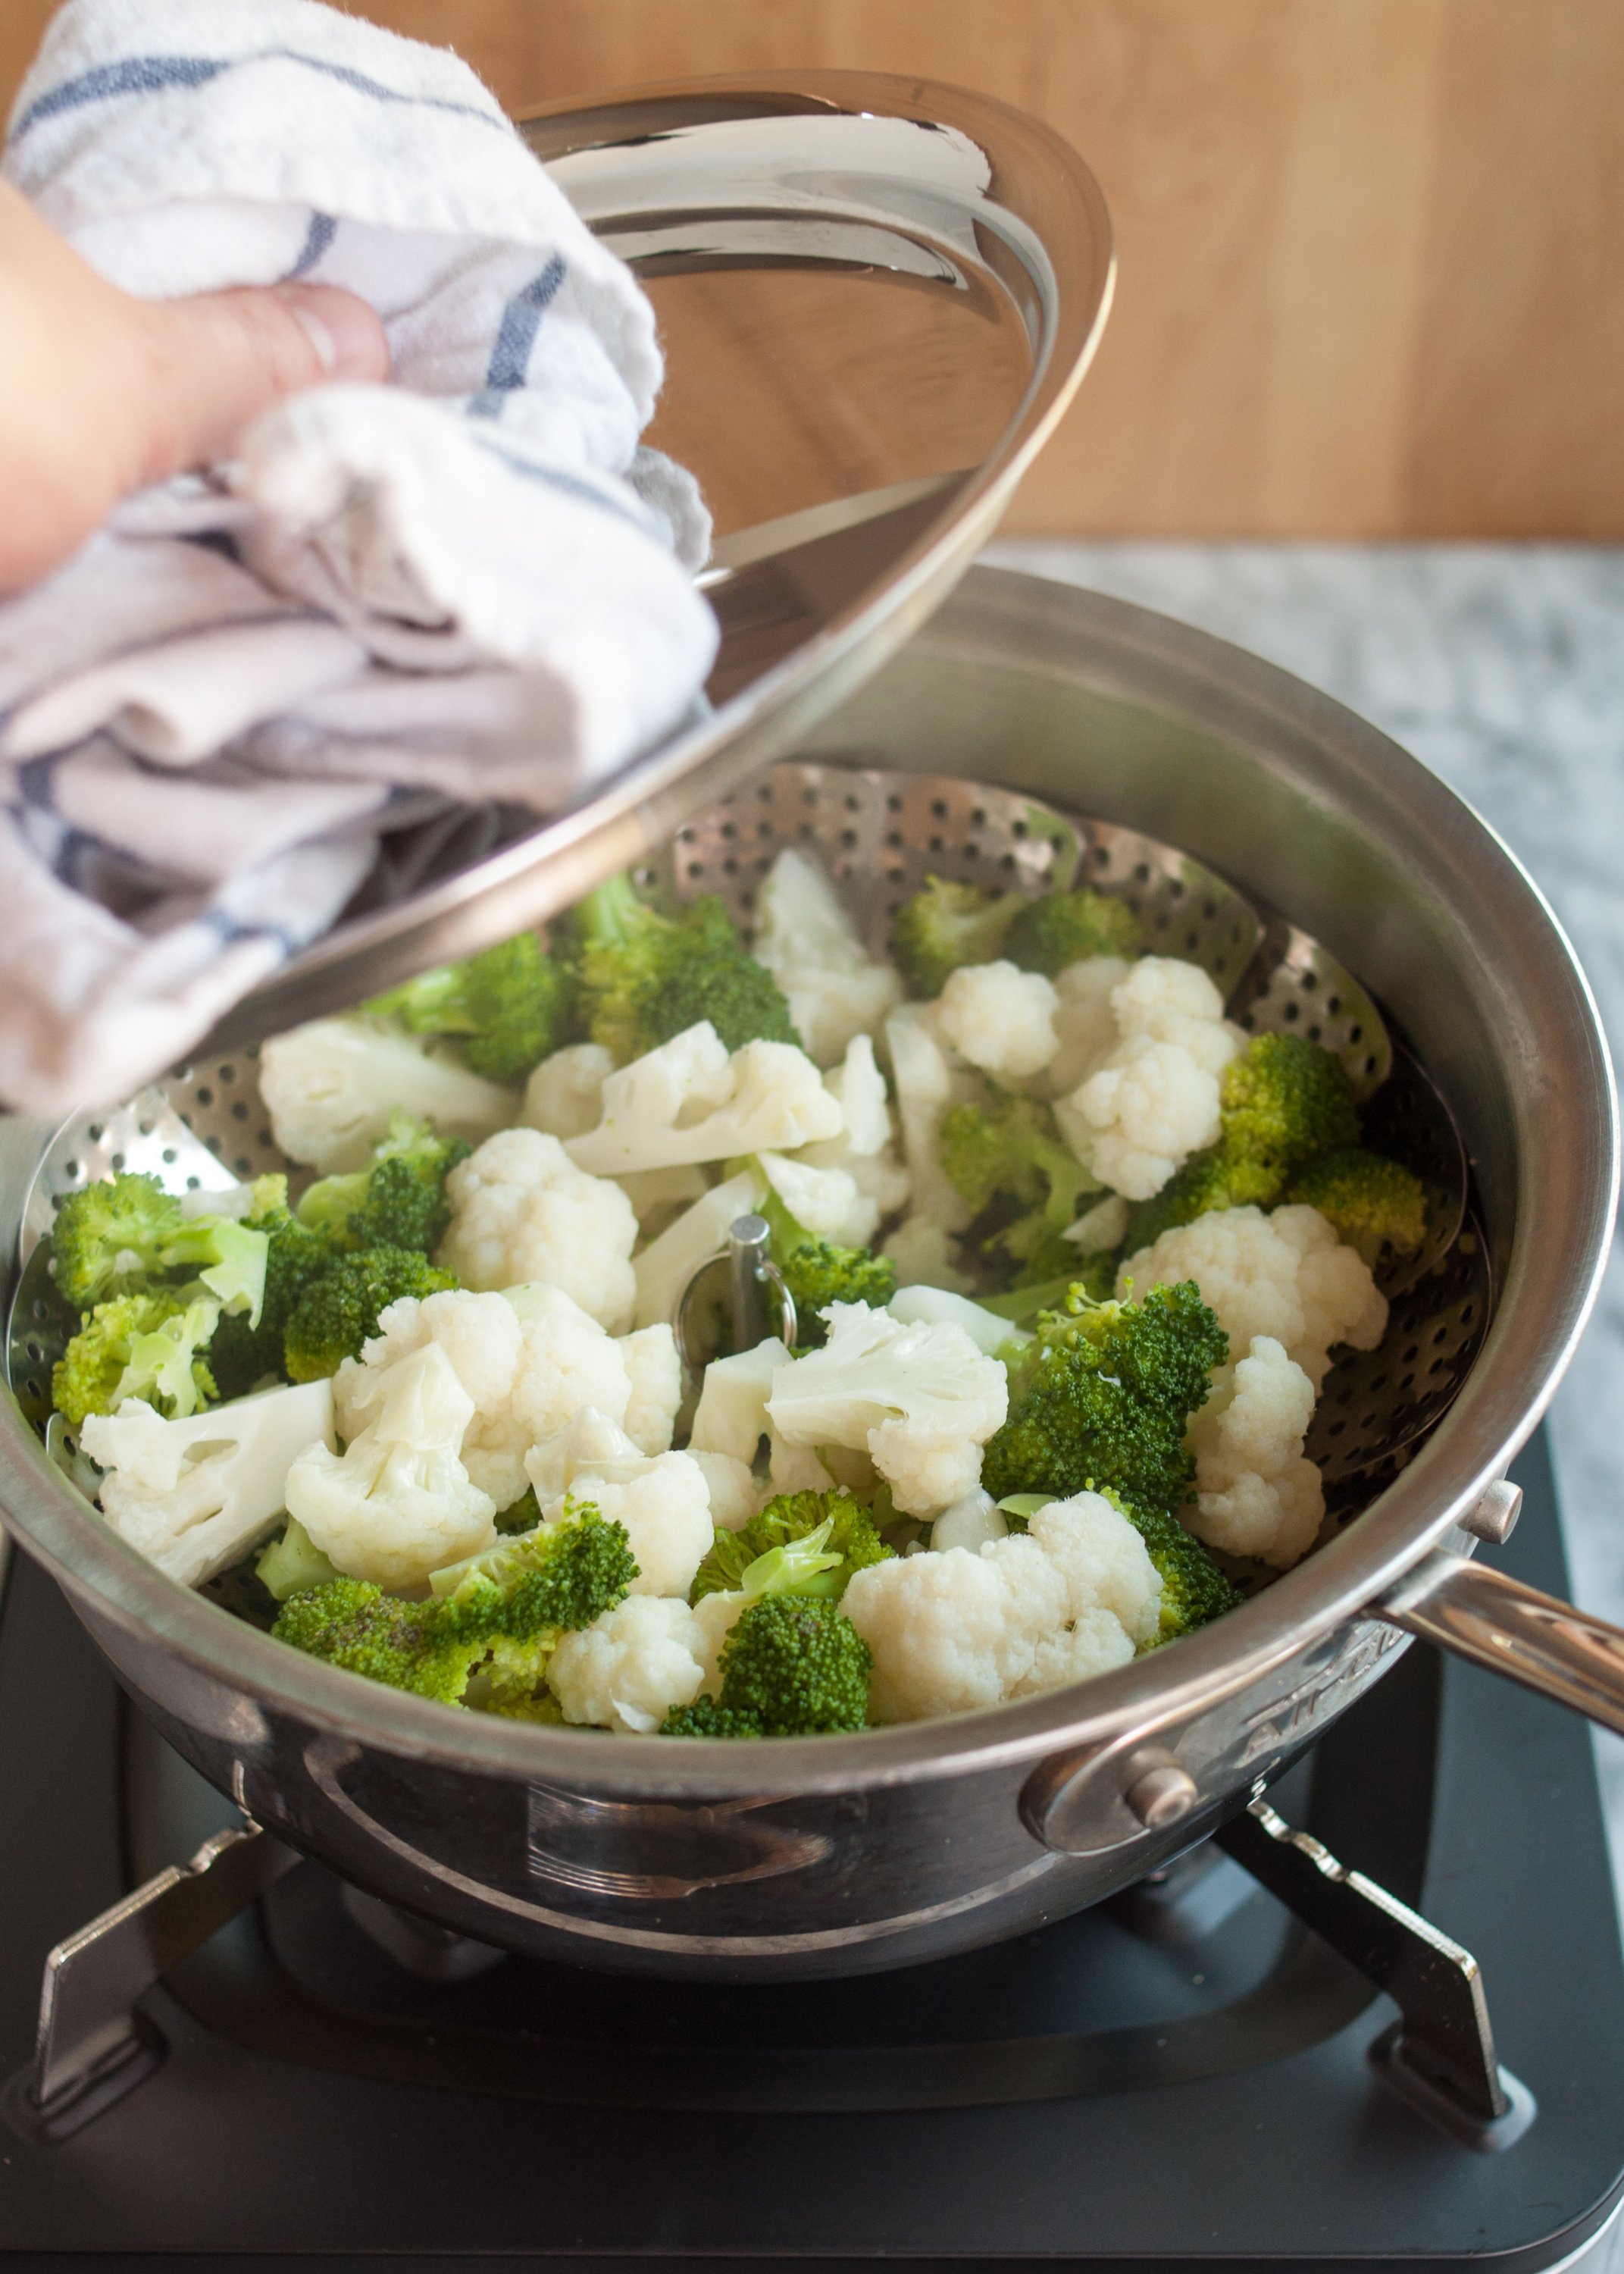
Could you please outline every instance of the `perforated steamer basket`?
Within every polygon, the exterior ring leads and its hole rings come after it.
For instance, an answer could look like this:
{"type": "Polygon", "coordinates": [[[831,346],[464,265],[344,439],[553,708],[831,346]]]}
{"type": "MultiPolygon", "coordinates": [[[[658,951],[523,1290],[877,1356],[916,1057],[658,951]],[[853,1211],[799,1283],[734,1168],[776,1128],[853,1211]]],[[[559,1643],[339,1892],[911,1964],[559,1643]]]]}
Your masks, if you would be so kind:
{"type": "MultiPolygon", "coordinates": [[[[739,1976],[852,1972],[993,1939],[1093,1901],[1139,1877],[1239,1806],[1381,1673],[1410,1631],[1431,1634],[1621,1726],[1619,1637],[1464,1560],[1507,1508],[1492,1487],[1545,1406],[1592,1301],[1613,1218],[1616,1146],[1610,1073],[1590,993],[1552,916],[1512,857],[1453,794],[1372,728],[1257,659],[1142,612],[1037,581],[981,570],[804,756],[818,766],[992,782],[1124,830],[1177,847],[1356,970],[1445,1096],[1465,1140],[1497,1306],[1453,1403],[1357,1514],[1297,1569],[1209,1629],[1098,1680],[989,1712],[841,1737],[729,1745],[513,1725],[385,1691],[303,1658],[145,1566],[78,1499],[16,1408],[0,1425],[0,1497],[25,1544],[53,1570],[141,1708],[191,1761],[256,1816],[364,1887],[485,1940],[630,1969],[739,1976]]],[[[879,867],[941,862],[939,790],[916,813],[832,771],[805,778],[837,859],[872,827],[879,867]]],[[[741,890],[753,811],[748,787],[724,816],[672,851],[741,890]]],[[[15,1123],[0,1133],[8,1242],[52,1133],[15,1123]]],[[[229,1169],[261,1162],[259,1130],[239,1060],[232,1103],[213,1126],[229,1169]]]]}

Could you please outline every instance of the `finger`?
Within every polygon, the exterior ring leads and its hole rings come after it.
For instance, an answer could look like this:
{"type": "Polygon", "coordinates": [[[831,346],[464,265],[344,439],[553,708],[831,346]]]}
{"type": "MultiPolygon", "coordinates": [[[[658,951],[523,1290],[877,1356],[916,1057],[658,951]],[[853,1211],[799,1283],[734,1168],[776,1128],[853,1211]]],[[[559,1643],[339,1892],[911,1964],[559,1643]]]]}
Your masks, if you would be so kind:
{"type": "Polygon", "coordinates": [[[235,291],[145,305],[149,418],[139,479],[144,485],[228,456],[239,434],[254,418],[284,397],[328,380],[380,381],[388,377],[389,358],[382,326],[372,310],[360,299],[330,287],[289,286],[235,291]]]}

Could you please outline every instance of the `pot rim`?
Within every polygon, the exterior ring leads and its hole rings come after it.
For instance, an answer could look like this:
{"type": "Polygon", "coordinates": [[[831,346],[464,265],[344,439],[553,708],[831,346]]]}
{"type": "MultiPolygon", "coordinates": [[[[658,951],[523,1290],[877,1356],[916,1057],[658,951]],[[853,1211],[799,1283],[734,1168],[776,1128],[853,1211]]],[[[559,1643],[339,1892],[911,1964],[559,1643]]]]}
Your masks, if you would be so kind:
{"type": "MultiPolygon", "coordinates": [[[[1619,1124],[1608,1055],[1592,993],[1561,927],[1522,866],[1466,802],[1378,729],[1272,664],[1152,612],[1009,570],[978,568],[918,644],[953,629],[960,653],[996,636],[998,660],[1019,665],[1004,618],[1061,633],[1072,678],[1147,704],[1146,670],[1158,681],[1153,701],[1222,739],[1224,718],[1308,739],[1369,806],[1384,809],[1447,906],[1469,911],[1503,996],[1538,1004],[1548,1081],[1588,1138],[1553,1176],[1539,1096],[1518,1096],[1517,1195],[1508,1268],[1491,1329],[1458,1397],[1416,1458],[1353,1524],[1258,1597],[1178,1645],[1079,1684],[992,1709],[844,1736],[739,1743],[625,1736],[472,1715],[381,1688],[296,1653],[161,1574],[102,1525],[49,1458],[13,1398],[0,1420],[0,1503],[23,1544],[60,1579],[93,1623],[160,1640],[202,1673],[318,1729],[437,1765],[519,1782],[588,1783],[598,1792],[726,1797],[760,1792],[853,1789],[963,1773],[1074,1748],[1133,1740],[1207,1710],[1349,1620],[1380,1615],[1380,1599],[1503,1472],[1545,1412],[1596,1300],[1609,1246],[1618,1186],[1619,1124]],[[1083,653],[1093,638],[1119,658],[1115,672],[1083,653]]],[[[49,1133],[44,1123],[16,1122],[0,1152],[0,1167],[30,1175],[49,1133]]]]}

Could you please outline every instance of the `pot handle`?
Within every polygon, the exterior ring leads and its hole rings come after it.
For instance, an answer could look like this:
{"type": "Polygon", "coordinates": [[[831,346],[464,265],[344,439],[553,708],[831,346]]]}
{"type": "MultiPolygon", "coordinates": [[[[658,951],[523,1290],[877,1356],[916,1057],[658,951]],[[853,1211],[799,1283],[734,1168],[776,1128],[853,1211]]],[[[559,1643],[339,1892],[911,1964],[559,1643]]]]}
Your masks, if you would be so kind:
{"type": "Polygon", "coordinates": [[[1379,1608],[1378,1615],[1405,1631],[1513,1679],[1624,1735],[1624,1630],[1462,1556],[1440,1550],[1431,1553],[1395,1587],[1379,1608]]]}

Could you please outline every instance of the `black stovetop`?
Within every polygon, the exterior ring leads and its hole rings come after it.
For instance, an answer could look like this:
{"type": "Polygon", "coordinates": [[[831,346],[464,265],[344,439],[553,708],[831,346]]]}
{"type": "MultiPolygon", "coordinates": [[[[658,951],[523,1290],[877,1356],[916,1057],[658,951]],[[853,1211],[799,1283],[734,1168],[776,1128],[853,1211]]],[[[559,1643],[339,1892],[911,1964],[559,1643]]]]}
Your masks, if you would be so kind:
{"type": "MultiPolygon", "coordinates": [[[[1534,2127],[1503,2155],[1474,2155],[1434,2131],[1380,2085],[1365,2056],[1394,2010],[1223,1856],[1192,1858],[1159,1886],[988,1952],[846,1984],[673,1988],[508,1959],[458,1980],[426,1981],[386,1957],[335,1879],[304,1864],[148,2001],[170,2052],[150,2081],[74,2136],[46,2147],[0,2131],[0,2261],[7,2273],[185,2259],[390,2270],[682,2258],[971,2261],[992,2269],[1038,2257],[1079,2266],[1337,2267],[1557,2266],[1603,2225],[1624,2187],[1624,1979],[1588,1730],[1554,1707],[1417,1646],[1270,1796],[1274,1805],[1474,1951],[1482,1964],[1501,2056],[1539,2101],[1534,2127]]],[[[222,1806],[123,1711],[111,1679],[48,1581],[19,1558],[0,1623],[0,2074],[26,2060],[44,1953],[146,1871],[187,1853],[222,1806]]],[[[1529,1495],[1519,1532],[1491,1560],[1556,1593],[1566,1582],[1546,1456],[1538,1442],[1516,1471],[1529,1495]]]]}

